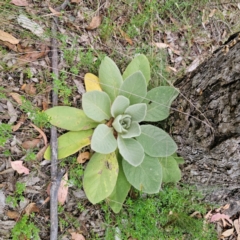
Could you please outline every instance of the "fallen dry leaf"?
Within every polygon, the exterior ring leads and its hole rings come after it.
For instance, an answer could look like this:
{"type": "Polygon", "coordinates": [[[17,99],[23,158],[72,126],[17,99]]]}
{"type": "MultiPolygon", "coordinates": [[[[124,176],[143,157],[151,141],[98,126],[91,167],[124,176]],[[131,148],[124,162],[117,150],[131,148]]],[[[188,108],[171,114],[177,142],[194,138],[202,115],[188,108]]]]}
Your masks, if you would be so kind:
{"type": "Polygon", "coordinates": [[[66,200],[68,192],[68,183],[67,185],[68,178],[68,174],[66,171],[66,173],[63,177],[61,181],[60,186],[58,192],[58,201],[60,205],[63,205],[66,200]]]}
{"type": "Polygon", "coordinates": [[[17,44],[12,44],[8,42],[0,40],[0,45],[2,45],[7,47],[12,50],[16,52],[18,52],[18,47],[16,47],[20,44],[15,45],[17,44]]]}
{"type": "Polygon", "coordinates": [[[47,146],[47,138],[45,134],[41,129],[34,125],[35,124],[30,123],[30,125],[36,129],[40,134],[42,137],[43,137],[45,146],[47,146]]]}
{"type": "Polygon", "coordinates": [[[90,153],[88,152],[82,152],[84,153],[80,153],[77,158],[77,162],[79,163],[83,163],[90,159],[90,153]]]}
{"type": "Polygon", "coordinates": [[[102,18],[100,17],[102,16],[94,16],[91,21],[89,25],[87,25],[89,26],[85,28],[88,30],[93,30],[99,27],[101,23],[102,18]]]}
{"type": "Polygon", "coordinates": [[[20,174],[22,173],[29,174],[29,169],[25,167],[21,164],[23,164],[23,161],[19,161],[21,160],[17,161],[11,161],[11,167],[20,174]]]}
{"type": "Polygon", "coordinates": [[[229,216],[224,214],[219,213],[215,213],[217,214],[212,215],[210,222],[216,222],[220,220],[225,219],[230,223],[232,224],[232,221],[229,216]]]}
{"type": "Polygon", "coordinates": [[[221,208],[225,210],[229,209],[230,205],[229,203],[225,205],[221,208]]]}
{"type": "Polygon", "coordinates": [[[15,169],[9,168],[5,170],[1,172],[0,171],[0,175],[5,174],[7,174],[15,171],[13,170],[15,169]]]}
{"type": "Polygon", "coordinates": [[[40,143],[41,139],[35,138],[37,139],[29,140],[31,141],[26,141],[22,143],[22,147],[25,149],[31,149],[35,147],[40,143]]]}
{"type": "Polygon", "coordinates": [[[44,98],[42,102],[42,107],[43,111],[46,111],[48,108],[48,102],[46,98],[44,98]]]}
{"type": "Polygon", "coordinates": [[[25,0],[13,0],[9,3],[11,3],[17,6],[28,6],[28,2],[25,0]]]}
{"type": "Polygon", "coordinates": [[[35,213],[40,211],[39,207],[34,203],[32,203],[28,204],[28,205],[25,209],[26,216],[27,214],[29,216],[32,212],[36,212],[35,213]]]}
{"type": "Polygon", "coordinates": [[[14,108],[12,103],[9,101],[7,101],[8,113],[9,117],[10,115],[10,119],[8,123],[9,124],[10,124],[14,123],[17,119],[17,113],[14,108]]]}
{"type": "Polygon", "coordinates": [[[119,29],[121,34],[123,38],[124,37],[125,40],[131,45],[133,45],[133,41],[132,40],[128,35],[128,34],[124,32],[120,27],[119,29]]]}
{"type": "Polygon", "coordinates": [[[20,215],[17,211],[13,211],[9,210],[7,212],[7,216],[11,219],[17,220],[18,218],[19,220],[20,215]]]}
{"type": "Polygon", "coordinates": [[[22,114],[16,125],[12,126],[12,128],[13,132],[17,131],[25,121],[27,118],[24,114],[22,114]]]}
{"type": "Polygon", "coordinates": [[[28,84],[24,84],[21,88],[21,90],[24,90],[27,94],[31,95],[35,95],[36,93],[36,88],[34,87],[34,83],[30,83],[28,84]]]}
{"type": "Polygon", "coordinates": [[[11,35],[1,30],[0,31],[0,40],[10,42],[8,43],[14,44],[18,44],[19,42],[20,41],[11,35]]]}
{"type": "Polygon", "coordinates": [[[40,49],[39,51],[35,51],[31,52],[28,53],[19,58],[18,57],[17,63],[15,67],[17,66],[21,66],[26,64],[30,62],[36,61],[39,58],[43,57],[47,55],[49,51],[49,48],[45,45],[41,45],[40,49]]]}
{"type": "Polygon", "coordinates": [[[50,196],[51,184],[51,182],[50,182],[47,187],[46,191],[49,196],[50,196]]]}
{"type": "Polygon", "coordinates": [[[234,231],[234,228],[230,228],[232,229],[229,229],[225,231],[221,234],[221,237],[228,237],[232,235],[234,231]]]}
{"type": "Polygon", "coordinates": [[[170,70],[174,72],[177,72],[177,69],[173,67],[169,66],[167,66],[168,73],[169,71],[170,73],[169,69],[170,70]]]}
{"type": "Polygon", "coordinates": [[[152,44],[161,49],[169,48],[168,47],[170,46],[168,44],[162,43],[154,43],[152,44]]]}
{"type": "Polygon", "coordinates": [[[60,16],[62,14],[51,7],[49,5],[49,9],[53,14],[55,16],[60,16]]]}
{"type": "Polygon", "coordinates": [[[71,3],[79,3],[83,0],[71,0],[71,3]]]}
{"type": "Polygon", "coordinates": [[[216,11],[216,9],[212,9],[209,15],[209,18],[212,18],[214,15],[216,11]]]}
{"type": "Polygon", "coordinates": [[[234,226],[238,235],[240,235],[240,226],[239,219],[235,219],[234,222],[234,226]]]}
{"type": "Polygon", "coordinates": [[[71,234],[72,240],[85,240],[84,236],[81,234],[75,232],[71,232],[71,234]]]}
{"type": "Polygon", "coordinates": [[[13,99],[20,105],[22,105],[22,101],[21,97],[22,97],[20,94],[12,92],[13,93],[9,93],[10,97],[11,95],[13,99]]]}
{"type": "Polygon", "coordinates": [[[195,70],[200,64],[201,61],[201,57],[196,57],[198,58],[195,58],[193,62],[187,67],[186,72],[191,72],[195,70]]]}
{"type": "Polygon", "coordinates": [[[44,154],[48,146],[48,145],[44,146],[36,155],[36,160],[41,161],[42,161],[44,154]]]}

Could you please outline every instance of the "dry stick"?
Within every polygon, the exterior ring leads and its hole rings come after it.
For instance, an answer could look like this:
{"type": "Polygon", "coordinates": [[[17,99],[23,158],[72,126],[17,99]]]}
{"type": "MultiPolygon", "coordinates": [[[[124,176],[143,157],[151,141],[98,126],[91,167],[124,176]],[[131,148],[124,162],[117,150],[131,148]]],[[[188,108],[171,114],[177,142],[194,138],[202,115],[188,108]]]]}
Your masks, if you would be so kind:
{"type": "MultiPolygon", "coordinates": [[[[51,179],[52,185],[51,183],[50,200],[50,220],[51,224],[50,235],[50,240],[57,240],[58,232],[58,191],[60,185],[61,179],[64,173],[62,170],[58,171],[58,154],[57,133],[57,129],[54,125],[51,128],[51,179]]],[[[51,40],[52,50],[52,71],[54,75],[54,78],[58,78],[59,74],[58,67],[58,56],[57,41],[55,37],[56,35],[56,24],[57,20],[54,16],[52,23],[52,34],[53,36],[51,40]]],[[[57,87],[56,87],[53,82],[52,103],[53,107],[58,105],[58,94],[57,87]]],[[[59,9],[62,10],[67,6],[68,2],[68,0],[63,3],[59,9]]]]}

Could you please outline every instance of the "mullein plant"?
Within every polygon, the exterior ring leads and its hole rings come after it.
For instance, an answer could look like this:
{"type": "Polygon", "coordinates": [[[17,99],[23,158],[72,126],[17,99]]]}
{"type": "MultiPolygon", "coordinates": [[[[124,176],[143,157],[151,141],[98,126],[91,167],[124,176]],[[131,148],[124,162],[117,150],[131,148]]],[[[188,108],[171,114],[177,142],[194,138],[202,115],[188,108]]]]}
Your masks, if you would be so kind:
{"type": "MultiPolygon", "coordinates": [[[[98,77],[90,73],[85,74],[86,93],[82,95],[82,106],[83,110],[65,106],[60,106],[49,109],[45,112],[51,119],[51,124],[69,131],[58,138],[58,150],[59,160],[75,153],[84,147],[89,145],[94,152],[84,171],[83,188],[90,202],[95,204],[105,199],[115,213],[119,212],[131,186],[141,191],[149,194],[158,193],[163,182],[178,182],[182,176],[178,165],[184,161],[176,155],[177,145],[166,132],[150,123],[167,119],[172,101],[176,98],[179,92],[176,88],[169,86],[159,86],[148,91],[147,87],[150,79],[150,68],[148,60],[144,55],[140,54],[133,59],[122,74],[115,63],[109,57],[105,57],[101,63],[98,77]]],[[[50,159],[50,147],[45,151],[45,159],[50,159]]]]}

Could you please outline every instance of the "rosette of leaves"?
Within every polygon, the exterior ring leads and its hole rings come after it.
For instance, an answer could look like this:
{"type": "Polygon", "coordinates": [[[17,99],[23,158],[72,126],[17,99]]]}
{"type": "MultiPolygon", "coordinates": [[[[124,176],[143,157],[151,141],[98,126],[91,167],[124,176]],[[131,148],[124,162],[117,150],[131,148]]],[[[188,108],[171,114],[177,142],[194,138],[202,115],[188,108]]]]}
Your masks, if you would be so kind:
{"type": "MultiPolygon", "coordinates": [[[[183,160],[176,155],[177,146],[170,136],[164,130],[148,123],[161,121],[168,117],[171,103],[178,96],[178,90],[169,86],[160,86],[147,91],[147,87],[150,79],[150,68],[148,60],[144,55],[140,54],[133,59],[122,74],[116,65],[110,58],[106,57],[102,60],[99,71],[99,77],[89,73],[85,75],[86,92],[82,97],[82,104],[83,110],[69,107],[56,107],[45,111],[51,118],[51,124],[71,131],[59,137],[58,142],[59,150],[58,148],[59,158],[64,158],[80,150],[85,146],[89,145],[94,152],[85,170],[83,180],[83,186],[89,201],[95,204],[105,199],[115,213],[119,212],[131,186],[143,192],[150,194],[160,192],[162,182],[178,182],[182,176],[178,166],[183,160]]],[[[50,148],[45,153],[45,158],[50,160],[50,148]]]]}

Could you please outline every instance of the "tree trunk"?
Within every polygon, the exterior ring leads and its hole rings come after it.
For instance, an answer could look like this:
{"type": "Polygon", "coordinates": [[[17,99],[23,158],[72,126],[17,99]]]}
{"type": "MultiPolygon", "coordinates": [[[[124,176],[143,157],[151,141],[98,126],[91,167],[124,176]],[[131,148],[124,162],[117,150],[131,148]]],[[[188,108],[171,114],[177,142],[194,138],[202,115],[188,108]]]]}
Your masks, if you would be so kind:
{"type": "Polygon", "coordinates": [[[173,108],[177,108],[170,114],[171,133],[179,148],[178,153],[185,159],[185,163],[182,168],[183,174],[183,181],[192,184],[196,185],[205,193],[206,199],[216,203],[223,203],[232,200],[240,200],[240,53],[240,39],[237,37],[229,43],[214,53],[210,58],[199,66],[195,71],[176,81],[175,85],[181,92],[179,96],[173,104],[173,108]]]}

